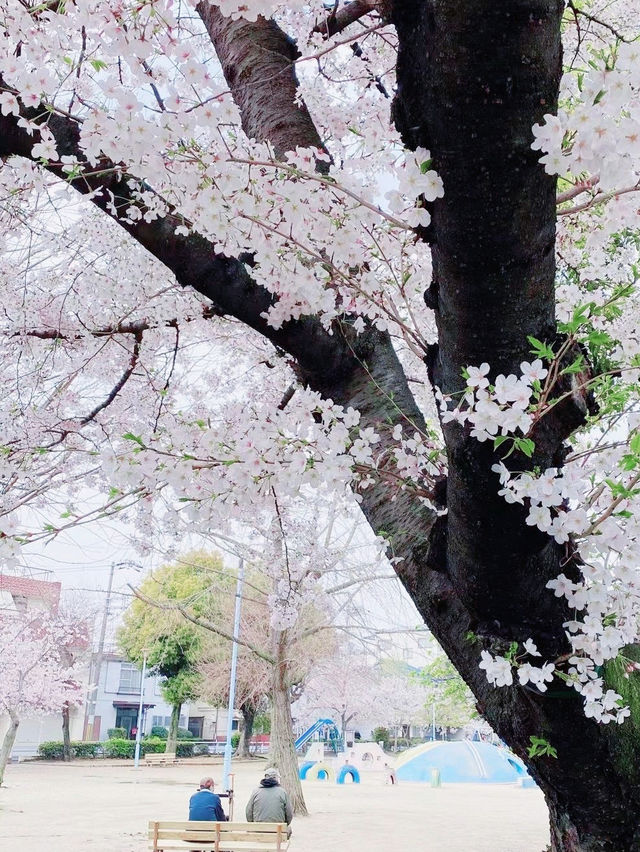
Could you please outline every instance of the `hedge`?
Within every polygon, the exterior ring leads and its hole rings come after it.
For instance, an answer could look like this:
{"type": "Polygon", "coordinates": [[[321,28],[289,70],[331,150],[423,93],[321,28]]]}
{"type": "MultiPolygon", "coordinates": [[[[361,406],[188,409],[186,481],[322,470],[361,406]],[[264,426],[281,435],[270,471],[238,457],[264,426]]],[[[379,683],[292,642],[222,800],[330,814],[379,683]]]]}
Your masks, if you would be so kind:
{"type": "Polygon", "coordinates": [[[105,757],[114,758],[120,757],[125,758],[134,758],[135,741],[127,739],[117,738],[107,740],[104,744],[104,753],[105,757]]]}
{"type": "MultiPolygon", "coordinates": [[[[64,746],[62,741],[49,741],[41,743],[38,747],[39,757],[49,760],[64,759],[64,746]]],[[[83,758],[91,758],[96,757],[101,746],[100,742],[71,742],[71,749],[72,757],[83,758]]]]}
{"type": "MultiPolygon", "coordinates": [[[[79,758],[95,758],[102,752],[106,758],[133,758],[135,754],[135,741],[123,738],[112,738],[102,743],[98,742],[71,742],[72,757],[79,758]]],[[[192,757],[198,755],[208,754],[208,747],[206,743],[196,743],[185,741],[178,741],[176,749],[176,756],[184,758],[192,757]]],[[[63,760],[63,741],[50,741],[41,743],[38,748],[39,755],[42,759],[53,760],[63,760]]],[[[159,738],[149,738],[141,740],[140,751],[141,756],[150,753],[164,753],[166,748],[166,740],[159,738]]]]}
{"type": "Polygon", "coordinates": [[[168,729],[163,726],[153,726],[150,731],[149,738],[154,738],[167,739],[168,735],[168,729]]]}
{"type": "MultiPolygon", "coordinates": [[[[106,757],[112,757],[133,758],[135,753],[135,741],[124,739],[115,739],[104,742],[104,752],[106,757]]],[[[142,740],[140,746],[140,754],[143,756],[149,753],[164,753],[166,749],[166,740],[158,738],[148,738],[142,740]]],[[[195,750],[199,744],[183,741],[177,743],[176,750],[177,757],[191,757],[196,753],[207,753],[207,748],[205,745],[203,749],[195,750]]]]}
{"type": "Polygon", "coordinates": [[[114,727],[107,730],[108,739],[123,739],[127,737],[127,732],[125,728],[121,727],[114,727]]]}

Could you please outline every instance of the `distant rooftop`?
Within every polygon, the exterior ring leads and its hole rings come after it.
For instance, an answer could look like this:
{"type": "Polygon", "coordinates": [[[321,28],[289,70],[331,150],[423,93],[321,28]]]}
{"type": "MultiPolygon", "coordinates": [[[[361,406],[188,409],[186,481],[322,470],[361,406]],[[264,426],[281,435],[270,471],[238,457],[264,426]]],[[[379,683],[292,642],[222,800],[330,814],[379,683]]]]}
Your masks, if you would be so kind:
{"type": "Polygon", "coordinates": [[[0,573],[0,600],[5,599],[10,595],[17,609],[19,602],[24,602],[26,606],[35,601],[41,601],[49,607],[54,608],[58,607],[61,591],[61,583],[34,579],[22,576],[9,575],[0,573]]]}

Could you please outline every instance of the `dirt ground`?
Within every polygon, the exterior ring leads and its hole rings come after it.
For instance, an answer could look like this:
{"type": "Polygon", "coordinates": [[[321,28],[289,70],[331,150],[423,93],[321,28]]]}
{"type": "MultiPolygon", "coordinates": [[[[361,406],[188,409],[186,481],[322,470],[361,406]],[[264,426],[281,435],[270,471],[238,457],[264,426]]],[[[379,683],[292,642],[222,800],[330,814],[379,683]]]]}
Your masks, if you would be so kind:
{"type": "MultiPolygon", "coordinates": [[[[310,817],[294,819],[290,852],[542,852],[548,842],[547,809],[538,789],[523,789],[509,785],[448,785],[435,790],[424,784],[406,783],[387,787],[376,774],[363,774],[361,784],[338,785],[324,781],[304,781],[303,786],[310,817]]],[[[206,765],[189,763],[173,767],[147,767],[136,770],[129,764],[78,761],[69,765],[32,762],[9,766],[0,793],[0,850],[7,852],[142,852],[147,849],[146,832],[148,819],[186,819],[188,799],[203,775],[211,775],[221,783],[222,767],[219,758],[206,765]]],[[[234,764],[236,800],[235,818],[244,820],[244,806],[265,765],[263,760],[234,764]]]]}

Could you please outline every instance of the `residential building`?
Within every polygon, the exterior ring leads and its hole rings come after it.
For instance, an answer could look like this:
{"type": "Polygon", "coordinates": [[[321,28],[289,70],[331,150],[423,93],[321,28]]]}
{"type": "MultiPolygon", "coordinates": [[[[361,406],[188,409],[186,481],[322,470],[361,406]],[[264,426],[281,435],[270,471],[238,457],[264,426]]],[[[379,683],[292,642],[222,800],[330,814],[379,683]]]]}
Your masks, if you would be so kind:
{"type": "MultiPolygon", "coordinates": [[[[107,740],[109,729],[117,727],[124,728],[130,738],[135,737],[141,692],[141,670],[117,653],[105,653],[103,657],[100,670],[100,679],[96,695],[94,724],[90,739],[107,740]]],[[[179,725],[189,730],[195,738],[210,741],[226,739],[227,708],[212,706],[198,700],[183,704],[179,725]]],[[[149,734],[153,726],[169,727],[172,709],[163,697],[161,687],[162,678],[157,675],[147,675],[144,684],[142,734],[149,734]]],[[[240,715],[236,710],[233,721],[233,731],[238,729],[240,715]]]]}

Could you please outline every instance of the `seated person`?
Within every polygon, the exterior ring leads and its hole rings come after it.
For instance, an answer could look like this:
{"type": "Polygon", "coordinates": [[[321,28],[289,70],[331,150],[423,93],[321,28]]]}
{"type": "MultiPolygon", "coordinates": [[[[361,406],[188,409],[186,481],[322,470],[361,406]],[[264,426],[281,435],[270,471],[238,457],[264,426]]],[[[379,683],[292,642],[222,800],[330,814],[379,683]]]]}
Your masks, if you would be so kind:
{"type": "Polygon", "coordinates": [[[214,780],[210,777],[205,777],[200,782],[198,791],[191,796],[189,803],[189,821],[226,821],[227,819],[222,808],[221,801],[218,795],[213,792],[214,786],[214,780]]]}
{"type": "Polygon", "coordinates": [[[253,791],[246,807],[246,818],[248,822],[264,822],[287,823],[287,837],[291,837],[291,829],[290,825],[293,815],[293,811],[287,793],[280,785],[280,777],[277,768],[267,768],[259,787],[253,791]]]}

